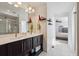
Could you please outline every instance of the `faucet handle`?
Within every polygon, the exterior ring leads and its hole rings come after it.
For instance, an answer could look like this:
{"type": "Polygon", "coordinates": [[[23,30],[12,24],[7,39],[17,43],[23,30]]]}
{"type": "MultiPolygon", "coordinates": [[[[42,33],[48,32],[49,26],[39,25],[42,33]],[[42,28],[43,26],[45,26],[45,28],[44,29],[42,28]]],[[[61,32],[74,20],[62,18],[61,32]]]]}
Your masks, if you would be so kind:
{"type": "Polygon", "coordinates": [[[17,33],[15,33],[15,37],[17,37],[17,33]]]}

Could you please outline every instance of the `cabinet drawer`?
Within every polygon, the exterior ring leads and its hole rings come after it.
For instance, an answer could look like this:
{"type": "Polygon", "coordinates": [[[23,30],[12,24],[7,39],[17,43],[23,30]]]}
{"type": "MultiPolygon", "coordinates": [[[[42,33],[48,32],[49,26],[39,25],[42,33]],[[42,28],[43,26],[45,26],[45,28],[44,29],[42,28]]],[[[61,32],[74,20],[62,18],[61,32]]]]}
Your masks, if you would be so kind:
{"type": "Polygon", "coordinates": [[[23,42],[23,50],[24,54],[25,54],[30,51],[32,50],[32,38],[28,38],[30,39],[24,39],[23,42]]]}
{"type": "Polygon", "coordinates": [[[39,46],[42,42],[40,41],[42,40],[40,36],[38,36],[38,44],[39,46]]]}
{"type": "Polygon", "coordinates": [[[8,44],[8,56],[18,56],[22,54],[22,41],[16,41],[18,42],[13,42],[8,44]]]}

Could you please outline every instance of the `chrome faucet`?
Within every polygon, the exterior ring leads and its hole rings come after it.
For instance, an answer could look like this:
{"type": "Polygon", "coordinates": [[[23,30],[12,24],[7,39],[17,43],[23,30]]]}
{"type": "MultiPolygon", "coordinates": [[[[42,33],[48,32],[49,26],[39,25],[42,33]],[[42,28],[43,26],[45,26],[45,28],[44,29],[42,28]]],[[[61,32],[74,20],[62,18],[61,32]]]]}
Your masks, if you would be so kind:
{"type": "Polygon", "coordinates": [[[15,33],[15,37],[17,37],[17,33],[15,33]]]}

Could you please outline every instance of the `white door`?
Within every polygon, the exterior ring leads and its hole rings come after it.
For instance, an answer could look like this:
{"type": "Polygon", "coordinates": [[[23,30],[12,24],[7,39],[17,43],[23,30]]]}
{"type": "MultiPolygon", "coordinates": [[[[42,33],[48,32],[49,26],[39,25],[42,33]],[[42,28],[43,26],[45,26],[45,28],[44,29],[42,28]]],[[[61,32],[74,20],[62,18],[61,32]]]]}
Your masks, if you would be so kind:
{"type": "Polygon", "coordinates": [[[52,22],[50,22],[51,24],[50,26],[48,21],[47,24],[47,37],[48,41],[47,39],[47,44],[48,52],[50,48],[53,48],[51,47],[55,45],[55,39],[56,41],[55,34],[55,20],[56,19],[52,18],[51,19],[52,22]]]}

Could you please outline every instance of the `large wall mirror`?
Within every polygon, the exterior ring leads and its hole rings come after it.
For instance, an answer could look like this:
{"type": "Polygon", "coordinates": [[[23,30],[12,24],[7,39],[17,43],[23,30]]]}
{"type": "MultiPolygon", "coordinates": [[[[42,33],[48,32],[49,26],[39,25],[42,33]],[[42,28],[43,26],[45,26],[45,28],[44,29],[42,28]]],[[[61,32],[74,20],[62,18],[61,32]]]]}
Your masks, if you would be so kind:
{"type": "Polygon", "coordinates": [[[7,34],[16,33],[23,32],[27,32],[28,29],[27,24],[28,26],[27,20],[28,22],[28,13],[25,12],[25,9],[18,7],[16,7],[12,5],[8,4],[8,2],[0,2],[0,35],[7,34]],[[23,23],[23,21],[24,21],[24,22],[23,23]],[[26,26],[26,27],[25,28],[25,26],[26,26]]]}
{"type": "Polygon", "coordinates": [[[5,16],[1,16],[0,14],[0,35],[3,34],[18,33],[19,31],[19,18],[18,17],[12,18],[10,18],[4,15],[5,16]]]}

